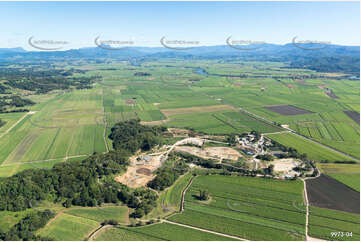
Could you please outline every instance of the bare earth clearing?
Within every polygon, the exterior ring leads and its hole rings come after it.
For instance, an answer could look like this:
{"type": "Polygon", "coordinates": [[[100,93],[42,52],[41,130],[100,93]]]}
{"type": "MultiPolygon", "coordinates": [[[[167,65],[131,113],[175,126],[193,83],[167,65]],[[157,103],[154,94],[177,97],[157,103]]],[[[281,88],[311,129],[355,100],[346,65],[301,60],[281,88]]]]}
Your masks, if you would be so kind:
{"type": "Polygon", "coordinates": [[[142,160],[137,160],[137,156],[132,156],[130,159],[130,165],[127,170],[123,175],[119,176],[116,177],[115,180],[132,188],[137,188],[143,186],[144,186],[155,177],[152,173],[154,171],[159,168],[162,164],[161,159],[162,155],[158,155],[156,156],[148,156],[146,157],[150,159],[145,160],[141,159],[142,160]]]}
{"type": "Polygon", "coordinates": [[[130,158],[130,164],[126,172],[119,176],[115,177],[115,180],[132,188],[136,188],[144,186],[156,176],[152,174],[154,171],[161,167],[164,162],[168,158],[168,154],[173,150],[189,153],[207,159],[218,159],[221,161],[222,159],[237,160],[242,155],[237,151],[228,147],[209,147],[202,149],[197,147],[191,146],[185,146],[190,144],[201,147],[205,142],[214,142],[218,143],[218,141],[208,140],[197,138],[192,137],[190,138],[186,138],[176,142],[176,143],[171,146],[164,146],[155,153],[148,154],[144,153],[135,155],[130,158]]]}
{"type": "Polygon", "coordinates": [[[212,147],[200,148],[192,146],[178,146],[174,149],[179,152],[183,152],[187,153],[206,159],[218,159],[220,160],[225,159],[237,161],[239,157],[243,156],[237,151],[231,148],[227,147],[212,147]]]}

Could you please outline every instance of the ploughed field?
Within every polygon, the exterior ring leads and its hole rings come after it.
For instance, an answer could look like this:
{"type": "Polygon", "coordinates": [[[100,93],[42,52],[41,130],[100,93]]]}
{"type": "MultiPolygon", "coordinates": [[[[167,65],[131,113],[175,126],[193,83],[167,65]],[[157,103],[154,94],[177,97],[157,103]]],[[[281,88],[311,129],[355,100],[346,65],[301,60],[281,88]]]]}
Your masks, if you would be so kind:
{"type": "Polygon", "coordinates": [[[357,123],[360,124],[360,114],[356,111],[344,111],[345,115],[346,114],[353,120],[357,123]]]}
{"type": "Polygon", "coordinates": [[[306,210],[303,204],[303,185],[301,181],[284,181],[269,179],[246,177],[212,175],[196,177],[186,193],[185,197],[184,212],[171,216],[168,220],[196,227],[226,234],[249,240],[303,240],[305,235],[305,220],[306,210]],[[207,190],[211,198],[207,201],[200,201],[198,198],[200,190],[207,190]]]}
{"type": "Polygon", "coordinates": [[[318,178],[306,180],[307,190],[308,195],[309,203],[314,206],[333,209],[358,214],[360,213],[360,193],[352,189],[332,178],[326,175],[322,174],[318,178]]]}

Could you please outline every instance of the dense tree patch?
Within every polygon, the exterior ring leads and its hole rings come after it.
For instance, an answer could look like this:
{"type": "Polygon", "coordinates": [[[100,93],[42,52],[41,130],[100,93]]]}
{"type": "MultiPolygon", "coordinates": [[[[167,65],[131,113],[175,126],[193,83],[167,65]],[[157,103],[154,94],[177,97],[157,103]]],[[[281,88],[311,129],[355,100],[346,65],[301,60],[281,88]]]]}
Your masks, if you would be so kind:
{"type": "Polygon", "coordinates": [[[44,227],[49,220],[55,216],[55,214],[49,210],[42,211],[38,211],[31,213],[23,218],[20,222],[14,225],[9,231],[5,233],[0,230],[0,240],[9,241],[17,241],[22,240],[26,241],[39,240],[52,240],[52,238],[46,238],[34,235],[34,232],[40,228],[44,227]]]}
{"type": "Polygon", "coordinates": [[[167,129],[163,127],[149,126],[144,126],[140,124],[140,120],[130,120],[124,122],[118,123],[111,129],[111,133],[108,137],[113,140],[113,146],[115,150],[123,149],[131,151],[133,153],[140,149],[145,151],[150,149],[155,146],[161,144],[161,140],[160,136],[161,132],[167,129]]]}

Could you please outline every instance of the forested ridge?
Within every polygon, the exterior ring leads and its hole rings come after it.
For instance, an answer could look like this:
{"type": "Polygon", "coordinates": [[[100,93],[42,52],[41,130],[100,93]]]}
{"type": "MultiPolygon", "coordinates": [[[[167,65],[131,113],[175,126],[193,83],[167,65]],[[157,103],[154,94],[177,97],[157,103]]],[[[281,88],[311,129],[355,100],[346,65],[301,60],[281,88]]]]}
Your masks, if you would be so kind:
{"type": "Polygon", "coordinates": [[[47,93],[54,90],[65,90],[73,88],[78,89],[87,89],[92,88],[92,85],[98,77],[96,76],[74,76],[74,74],[80,73],[84,74],[86,71],[74,69],[73,68],[68,70],[51,68],[52,67],[45,68],[42,66],[34,66],[30,64],[20,68],[6,67],[0,68],[0,80],[4,80],[2,84],[0,84],[0,94],[7,94],[11,93],[11,88],[31,91],[37,94],[47,93]]]}
{"type": "Polygon", "coordinates": [[[21,96],[16,95],[6,96],[7,95],[0,97],[0,113],[16,112],[20,112],[29,111],[26,109],[13,109],[16,108],[28,106],[34,105],[36,103],[29,99],[20,97],[21,96]]]}

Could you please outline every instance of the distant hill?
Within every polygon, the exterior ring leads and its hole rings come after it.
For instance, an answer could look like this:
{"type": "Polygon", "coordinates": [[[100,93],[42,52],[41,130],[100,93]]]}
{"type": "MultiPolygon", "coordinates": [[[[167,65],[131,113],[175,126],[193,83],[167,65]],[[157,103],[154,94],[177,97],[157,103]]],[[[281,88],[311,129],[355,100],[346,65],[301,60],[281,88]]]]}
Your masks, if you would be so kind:
{"type": "Polygon", "coordinates": [[[110,50],[97,47],[92,47],[68,50],[64,51],[26,51],[21,48],[0,49],[0,57],[7,61],[12,61],[22,59],[30,60],[33,59],[53,60],[72,59],[77,59],[81,58],[90,59],[112,58],[121,60],[138,59],[144,60],[162,58],[201,59],[222,59],[226,61],[238,60],[251,61],[280,61],[288,63],[290,68],[307,68],[323,72],[342,72],[355,75],[359,75],[360,69],[360,46],[345,46],[328,44],[321,47],[316,44],[307,44],[302,46],[305,48],[298,48],[292,43],[283,45],[270,44],[258,45],[236,46],[233,48],[227,45],[209,46],[202,46],[184,50],[180,50],[168,49],[164,47],[128,47],[118,50],[110,50]],[[248,49],[252,50],[240,50],[236,48],[248,49]]]}
{"type": "Polygon", "coordinates": [[[26,52],[23,48],[19,47],[15,47],[17,48],[0,48],[0,53],[13,53],[26,52]]]}

